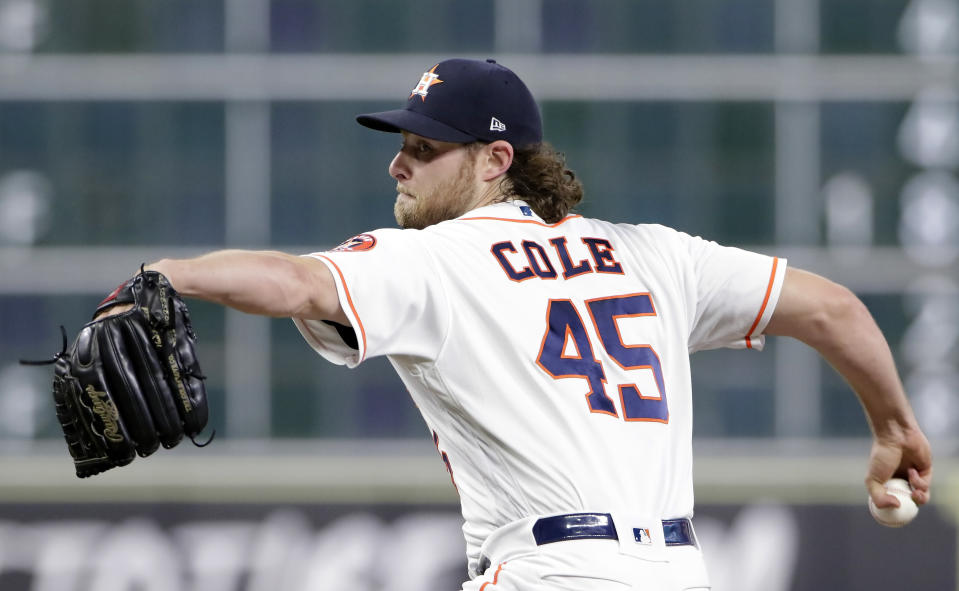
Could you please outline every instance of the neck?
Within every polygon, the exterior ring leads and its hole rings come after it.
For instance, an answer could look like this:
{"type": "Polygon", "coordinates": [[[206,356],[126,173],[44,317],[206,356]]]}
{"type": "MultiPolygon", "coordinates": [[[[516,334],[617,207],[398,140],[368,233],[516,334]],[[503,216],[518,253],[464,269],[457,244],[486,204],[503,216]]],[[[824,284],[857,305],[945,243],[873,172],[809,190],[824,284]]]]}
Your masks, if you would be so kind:
{"type": "Polygon", "coordinates": [[[514,197],[505,193],[501,190],[499,183],[489,183],[484,189],[479,192],[475,207],[474,208],[505,202],[510,200],[514,197]]]}

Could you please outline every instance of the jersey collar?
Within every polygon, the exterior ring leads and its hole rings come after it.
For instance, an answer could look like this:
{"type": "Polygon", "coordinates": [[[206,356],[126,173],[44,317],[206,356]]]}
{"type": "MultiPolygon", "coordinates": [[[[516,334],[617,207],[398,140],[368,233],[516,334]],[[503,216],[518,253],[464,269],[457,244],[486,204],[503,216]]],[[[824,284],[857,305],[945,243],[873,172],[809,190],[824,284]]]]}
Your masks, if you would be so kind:
{"type": "Polygon", "coordinates": [[[516,220],[537,221],[535,222],[544,223],[541,217],[523,200],[516,199],[508,201],[495,203],[477,208],[466,213],[455,219],[494,218],[516,220]]]}

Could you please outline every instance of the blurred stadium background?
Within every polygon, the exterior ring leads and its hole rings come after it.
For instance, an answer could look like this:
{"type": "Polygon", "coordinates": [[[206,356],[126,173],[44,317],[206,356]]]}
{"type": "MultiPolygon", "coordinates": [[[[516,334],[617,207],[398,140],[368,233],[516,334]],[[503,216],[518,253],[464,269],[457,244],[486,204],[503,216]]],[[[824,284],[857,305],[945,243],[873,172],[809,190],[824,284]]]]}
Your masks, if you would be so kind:
{"type": "Polygon", "coordinates": [[[204,451],[182,446],[85,482],[76,480],[49,403],[49,372],[16,364],[57,351],[61,323],[74,335],[102,296],[143,262],[230,246],[316,252],[370,228],[392,226],[392,187],[385,170],[397,140],[356,126],[355,113],[396,107],[424,69],[447,56],[494,57],[523,76],[542,103],[547,134],[588,187],[581,213],[622,221],[662,223],[719,241],[789,258],[789,262],[844,282],[864,299],[890,340],[918,415],[932,439],[938,463],[935,501],[904,531],[875,526],[866,510],[862,481],[869,431],[856,399],[832,370],[801,344],[771,339],[764,352],[716,351],[694,356],[697,524],[718,590],[871,589],[894,580],[909,589],[956,589],[959,387],[959,6],[957,0],[395,0],[0,0],[0,588],[5,591],[370,590],[456,589],[466,573],[455,495],[418,414],[384,360],[350,371],[318,359],[288,321],[254,318],[198,303],[193,306],[218,440],[204,451]]]}

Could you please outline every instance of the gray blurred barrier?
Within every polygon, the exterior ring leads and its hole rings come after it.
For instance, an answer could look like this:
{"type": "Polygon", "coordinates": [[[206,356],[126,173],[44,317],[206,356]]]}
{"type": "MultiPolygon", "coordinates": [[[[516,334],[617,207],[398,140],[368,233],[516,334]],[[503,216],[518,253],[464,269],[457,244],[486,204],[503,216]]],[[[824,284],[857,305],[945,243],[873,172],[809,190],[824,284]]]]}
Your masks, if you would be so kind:
{"type": "MultiPolygon", "coordinates": [[[[429,441],[305,441],[231,441],[201,451],[182,445],[88,480],[75,479],[67,452],[51,442],[20,450],[6,448],[0,461],[0,589],[7,591],[272,591],[457,589],[466,571],[456,496],[441,462],[429,441]]],[[[894,581],[905,589],[956,590],[959,467],[947,460],[939,463],[933,501],[909,527],[897,530],[879,527],[867,512],[862,478],[869,442],[777,442],[759,452],[748,441],[697,441],[695,476],[698,506],[694,522],[706,553],[715,591],[797,591],[833,589],[872,591],[894,581]]]]}
{"type": "MultiPolygon", "coordinates": [[[[911,100],[919,88],[931,85],[959,87],[957,60],[951,56],[922,57],[886,55],[813,56],[805,55],[659,55],[495,54],[498,60],[520,73],[540,100],[775,100],[862,100],[866,101],[911,100]]],[[[85,55],[0,56],[0,100],[343,100],[395,98],[397,89],[407,86],[409,74],[437,61],[435,55],[421,54],[386,55],[326,54],[322,55],[202,54],[170,55],[85,55]]],[[[461,56],[485,59],[488,54],[461,56]]]]}
{"type": "MultiPolygon", "coordinates": [[[[454,506],[443,504],[406,504],[128,503],[0,504],[0,587],[6,591],[274,591],[420,591],[424,589],[458,589],[466,571],[459,516],[454,506]]],[[[824,589],[863,591],[886,588],[890,581],[910,590],[955,590],[956,528],[935,511],[925,511],[905,530],[888,530],[875,524],[863,508],[844,505],[797,505],[761,503],[748,505],[705,505],[693,520],[707,557],[715,591],[818,591],[824,589]]]]}
{"type": "MultiPolygon", "coordinates": [[[[195,256],[217,248],[210,246],[170,246],[143,247],[118,246],[114,247],[0,247],[0,294],[87,293],[98,295],[115,285],[126,274],[134,272],[139,262],[150,262],[163,258],[183,258],[195,256]]],[[[902,292],[914,287],[922,276],[932,273],[959,278],[959,258],[950,259],[941,264],[923,265],[899,247],[845,248],[792,247],[764,245],[744,245],[747,249],[787,258],[791,264],[839,280],[859,294],[902,292]]],[[[335,245],[278,245],[271,248],[291,253],[306,253],[320,251],[335,245]]],[[[929,247],[929,259],[941,259],[939,249],[929,247]]]]}

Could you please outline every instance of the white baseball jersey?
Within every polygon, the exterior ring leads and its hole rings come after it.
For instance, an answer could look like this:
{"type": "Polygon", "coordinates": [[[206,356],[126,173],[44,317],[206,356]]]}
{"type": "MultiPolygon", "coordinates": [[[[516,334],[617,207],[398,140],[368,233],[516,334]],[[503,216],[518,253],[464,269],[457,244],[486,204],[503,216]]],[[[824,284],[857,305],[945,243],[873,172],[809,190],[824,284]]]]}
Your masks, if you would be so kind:
{"type": "Polygon", "coordinates": [[[763,347],[762,333],[776,305],[785,273],[786,261],[723,246],[658,225],[615,224],[571,214],[556,224],[546,224],[520,200],[487,206],[422,230],[382,229],[353,238],[332,251],[310,255],[326,263],[335,278],[340,301],[356,333],[356,348],[351,348],[331,325],[318,321],[295,321],[304,338],[326,359],[353,367],[374,356],[387,355],[413,397],[449,470],[461,500],[470,569],[475,566],[482,542],[494,529],[527,516],[588,511],[642,513],[668,519],[693,515],[690,352],[717,347],[763,347]]]}

